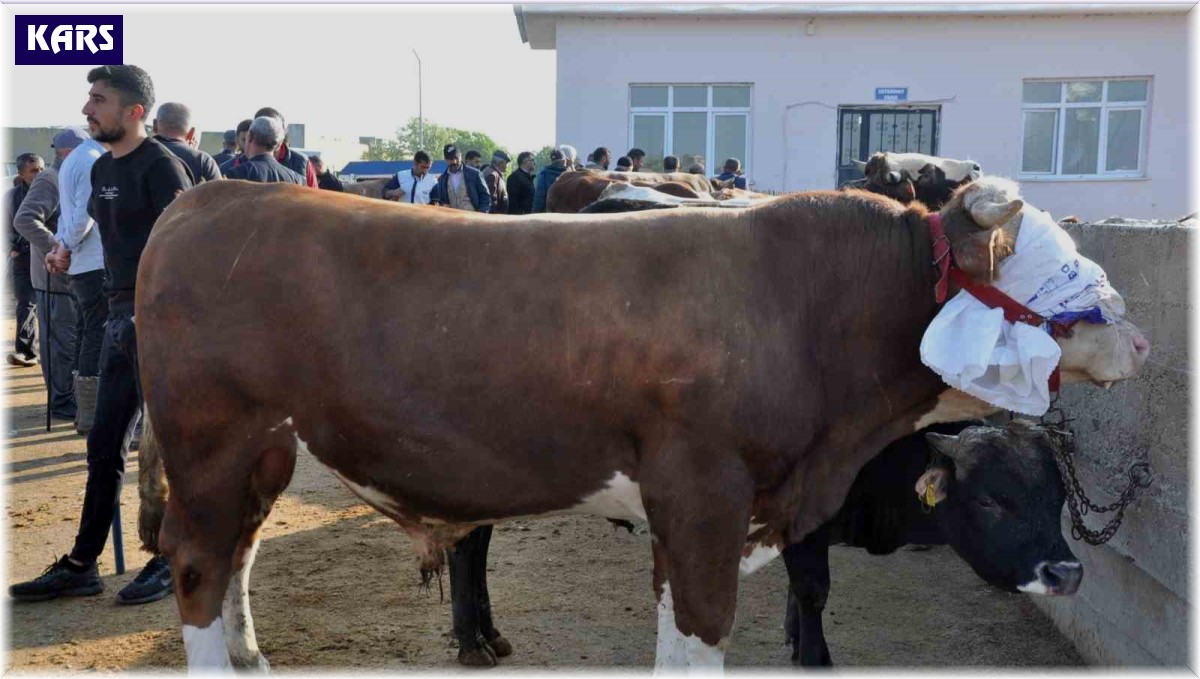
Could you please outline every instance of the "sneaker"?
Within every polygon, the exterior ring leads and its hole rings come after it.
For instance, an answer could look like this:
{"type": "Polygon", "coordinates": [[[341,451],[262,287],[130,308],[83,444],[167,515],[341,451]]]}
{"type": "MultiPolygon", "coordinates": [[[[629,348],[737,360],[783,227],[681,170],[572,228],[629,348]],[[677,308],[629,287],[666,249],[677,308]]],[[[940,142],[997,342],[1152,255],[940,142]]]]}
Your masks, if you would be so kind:
{"type": "Polygon", "coordinates": [[[97,566],[93,563],[84,571],[78,572],[70,568],[68,558],[65,554],[61,559],[49,566],[41,576],[30,581],[10,586],[10,595],[14,600],[32,602],[49,600],[62,596],[89,596],[101,593],[105,587],[99,577],[97,566]]]}
{"type": "Polygon", "coordinates": [[[28,357],[16,352],[7,354],[7,361],[11,366],[20,367],[30,367],[38,365],[38,359],[36,356],[28,357]]]}
{"type": "Polygon", "coordinates": [[[163,598],[172,591],[172,577],[169,562],[164,556],[154,556],[147,563],[140,573],[130,583],[120,590],[116,596],[117,604],[131,605],[147,603],[159,600],[163,598]]]}

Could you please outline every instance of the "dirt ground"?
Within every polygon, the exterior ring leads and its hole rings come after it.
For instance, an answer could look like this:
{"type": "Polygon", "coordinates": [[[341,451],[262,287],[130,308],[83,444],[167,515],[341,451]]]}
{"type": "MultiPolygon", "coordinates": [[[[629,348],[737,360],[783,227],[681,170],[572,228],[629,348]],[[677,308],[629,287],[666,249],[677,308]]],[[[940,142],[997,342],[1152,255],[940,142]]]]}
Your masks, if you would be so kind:
{"type": "MultiPolygon", "coordinates": [[[[310,457],[300,457],[293,482],[268,519],[252,580],[252,607],[260,644],[274,668],[459,669],[450,634],[449,582],[441,599],[437,587],[422,591],[408,539],[386,519],[366,507],[310,457]]],[[[985,585],[946,547],[874,558],[861,551],[837,546],[831,550],[832,590],[826,614],[827,636],[834,662],[845,667],[1038,667],[1082,665],[1079,655],[1024,595],[998,592],[985,585]]],[[[490,585],[497,624],[516,650],[501,666],[512,668],[650,668],[654,661],[656,618],[651,589],[649,537],[642,526],[634,535],[616,531],[601,519],[573,516],[499,525],[491,548],[490,585]]],[[[112,597],[146,561],[136,540],[136,453],[132,455],[122,497],[127,572],[116,576],[111,541],[99,564],[106,591],[99,596],[30,604],[5,603],[11,612],[6,670],[108,670],[183,669],[186,661],[173,597],[137,608],[114,605],[112,597]]],[[[64,421],[45,431],[45,394],[39,368],[5,368],[7,407],[11,419],[6,466],[8,583],[31,579],[72,545],[86,473],[85,441],[64,421]]],[[[727,666],[790,667],[781,629],[786,581],[782,558],[741,581],[737,619],[727,666]]]]}

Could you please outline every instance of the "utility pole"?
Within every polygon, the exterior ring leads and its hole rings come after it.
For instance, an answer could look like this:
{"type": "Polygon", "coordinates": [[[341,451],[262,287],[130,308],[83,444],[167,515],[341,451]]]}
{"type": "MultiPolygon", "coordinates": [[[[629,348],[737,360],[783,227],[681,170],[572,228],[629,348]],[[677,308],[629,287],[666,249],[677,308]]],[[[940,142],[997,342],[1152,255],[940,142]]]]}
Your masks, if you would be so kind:
{"type": "Polygon", "coordinates": [[[423,130],[423,109],[422,64],[419,55],[415,49],[411,49],[417,60],[418,66],[418,95],[419,117],[419,134],[421,150],[425,150],[425,140],[423,130]]]}

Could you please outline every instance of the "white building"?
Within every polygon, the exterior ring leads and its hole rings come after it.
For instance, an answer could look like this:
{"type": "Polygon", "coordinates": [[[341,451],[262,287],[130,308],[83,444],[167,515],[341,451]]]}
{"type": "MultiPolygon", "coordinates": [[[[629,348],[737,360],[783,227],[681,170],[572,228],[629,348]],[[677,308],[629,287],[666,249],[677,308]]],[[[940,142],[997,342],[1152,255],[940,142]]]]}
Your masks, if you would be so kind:
{"type": "Polygon", "coordinates": [[[698,158],[712,176],[726,157],[740,158],[754,189],[784,191],[831,188],[856,175],[848,161],[878,150],[915,151],[978,161],[986,173],[1019,179],[1029,201],[1057,216],[1176,218],[1196,209],[1188,197],[1188,3],[1101,5],[618,5],[562,4],[518,5],[515,9],[520,36],[534,49],[557,50],[556,143],[573,143],[583,155],[598,146],[610,147],[615,158],[636,145],[655,163],[668,153],[681,157],[683,168],[698,158]]]}

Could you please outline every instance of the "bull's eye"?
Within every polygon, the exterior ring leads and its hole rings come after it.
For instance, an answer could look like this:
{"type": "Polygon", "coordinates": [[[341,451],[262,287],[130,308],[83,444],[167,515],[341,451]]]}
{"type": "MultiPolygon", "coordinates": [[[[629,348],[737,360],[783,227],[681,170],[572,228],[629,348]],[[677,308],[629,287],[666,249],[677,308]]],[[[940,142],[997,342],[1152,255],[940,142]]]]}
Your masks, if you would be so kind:
{"type": "Polygon", "coordinates": [[[992,508],[996,506],[996,502],[990,497],[981,495],[975,498],[976,503],[982,507],[988,508],[992,508]]]}

